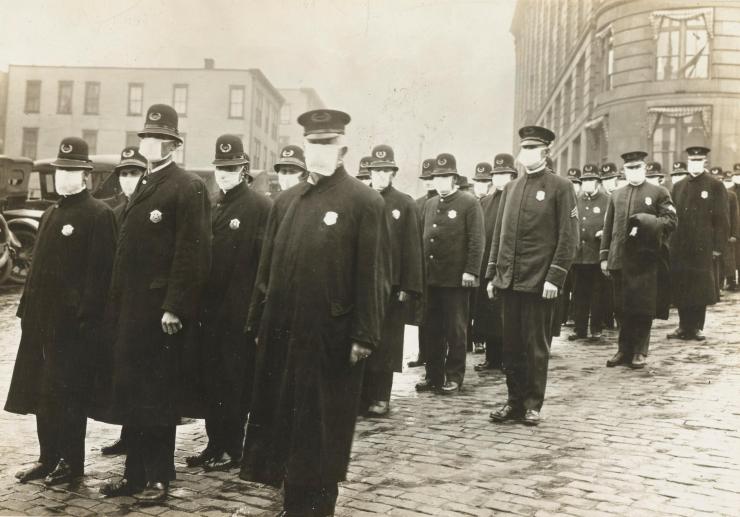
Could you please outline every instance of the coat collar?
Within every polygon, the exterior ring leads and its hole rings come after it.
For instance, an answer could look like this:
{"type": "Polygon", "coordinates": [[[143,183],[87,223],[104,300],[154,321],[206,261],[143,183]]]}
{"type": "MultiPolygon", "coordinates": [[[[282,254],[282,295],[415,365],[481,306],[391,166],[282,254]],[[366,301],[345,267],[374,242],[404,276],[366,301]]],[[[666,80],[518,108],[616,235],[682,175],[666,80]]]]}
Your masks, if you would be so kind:
{"type": "Polygon", "coordinates": [[[142,177],[124,212],[125,214],[133,207],[151,195],[161,183],[165,181],[174,173],[179,169],[174,162],[170,162],[167,166],[160,170],[155,174],[148,174],[142,177]]]}
{"type": "Polygon", "coordinates": [[[86,188],[78,193],[67,196],[60,196],[60,197],[56,204],[57,207],[67,207],[75,205],[91,197],[89,192],[86,188]]]}
{"type": "Polygon", "coordinates": [[[302,194],[303,195],[312,192],[320,193],[330,189],[341,182],[347,179],[349,176],[343,166],[340,166],[334,173],[333,175],[326,177],[320,179],[318,183],[314,185],[307,183],[308,187],[302,194]]]}
{"type": "Polygon", "coordinates": [[[246,183],[247,182],[242,181],[242,182],[226,192],[221,192],[221,196],[219,197],[219,201],[222,202],[227,203],[233,200],[242,196],[249,188],[246,183]]]}

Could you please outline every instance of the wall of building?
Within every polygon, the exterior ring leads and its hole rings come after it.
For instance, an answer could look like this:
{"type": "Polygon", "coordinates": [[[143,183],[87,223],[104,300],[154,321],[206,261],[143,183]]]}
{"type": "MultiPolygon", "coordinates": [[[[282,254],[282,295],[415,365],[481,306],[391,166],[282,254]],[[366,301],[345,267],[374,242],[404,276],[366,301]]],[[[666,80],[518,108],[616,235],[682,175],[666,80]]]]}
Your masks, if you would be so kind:
{"type": "Polygon", "coordinates": [[[325,104],[314,89],[310,88],[296,88],[292,89],[282,88],[279,91],[285,100],[282,108],[281,115],[280,135],[281,145],[286,145],[290,144],[301,145],[303,138],[303,129],[296,121],[299,115],[307,111],[317,109],[326,108],[325,104]]]}
{"type": "Polygon", "coordinates": [[[0,154],[5,153],[5,120],[6,114],[7,96],[8,74],[4,72],[0,72],[0,154]]]}

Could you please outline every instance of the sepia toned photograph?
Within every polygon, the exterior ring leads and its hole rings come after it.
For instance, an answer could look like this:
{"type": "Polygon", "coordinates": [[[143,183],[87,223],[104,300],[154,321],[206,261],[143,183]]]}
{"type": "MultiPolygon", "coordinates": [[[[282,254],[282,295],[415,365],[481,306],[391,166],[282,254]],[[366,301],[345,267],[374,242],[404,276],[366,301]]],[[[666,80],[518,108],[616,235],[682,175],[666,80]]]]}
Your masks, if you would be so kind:
{"type": "Polygon", "coordinates": [[[740,511],[740,0],[0,0],[0,401],[0,516],[227,517],[503,516],[564,517],[732,517],[740,511]]]}

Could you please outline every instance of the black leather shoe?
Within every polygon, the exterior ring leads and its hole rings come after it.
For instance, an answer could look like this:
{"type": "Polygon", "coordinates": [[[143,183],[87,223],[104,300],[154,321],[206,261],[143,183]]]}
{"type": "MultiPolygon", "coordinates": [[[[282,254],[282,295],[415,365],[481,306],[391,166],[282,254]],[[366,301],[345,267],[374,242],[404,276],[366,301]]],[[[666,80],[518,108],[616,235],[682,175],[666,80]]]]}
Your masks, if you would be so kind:
{"type": "Polygon", "coordinates": [[[573,333],[568,336],[568,340],[571,341],[582,340],[587,338],[588,336],[585,334],[577,333],[573,333]]]}
{"type": "Polygon", "coordinates": [[[489,361],[485,361],[483,362],[478,364],[474,366],[474,371],[480,371],[478,372],[492,369],[496,369],[495,368],[493,364],[488,362],[489,361]]]}
{"type": "Polygon", "coordinates": [[[611,359],[607,360],[606,365],[608,367],[613,367],[619,365],[626,364],[628,361],[627,357],[621,352],[617,352],[611,359]]]}
{"type": "Polygon", "coordinates": [[[630,362],[630,367],[634,369],[641,369],[645,367],[646,365],[646,356],[642,354],[635,354],[632,359],[631,364],[630,362]]]}
{"type": "Polygon", "coordinates": [[[75,471],[66,463],[64,459],[61,459],[53,471],[44,478],[43,483],[48,486],[52,486],[75,481],[81,478],[83,474],[83,472],[79,470],[75,471]]]}
{"type": "Polygon", "coordinates": [[[684,340],[687,339],[687,334],[685,330],[679,327],[671,333],[667,334],[667,339],[680,339],[684,340]]]}
{"type": "Polygon", "coordinates": [[[536,410],[532,409],[528,409],[525,413],[523,420],[523,424],[530,426],[535,426],[539,425],[540,421],[541,421],[540,412],[536,410]]]}
{"type": "Polygon", "coordinates": [[[417,360],[413,361],[409,361],[407,364],[407,365],[409,368],[413,368],[418,367],[425,366],[425,361],[417,360]]]}
{"type": "Polygon", "coordinates": [[[497,422],[504,422],[510,420],[515,420],[521,418],[522,414],[521,410],[517,410],[512,405],[506,404],[496,411],[490,413],[489,416],[490,420],[497,422]]]}
{"type": "Polygon", "coordinates": [[[455,381],[447,381],[444,385],[439,388],[439,392],[445,395],[449,395],[457,393],[460,391],[460,384],[455,381]]]}
{"type": "Polygon", "coordinates": [[[430,382],[426,380],[415,385],[415,388],[417,392],[429,392],[434,391],[439,388],[438,387],[430,382]]]}
{"type": "Polygon", "coordinates": [[[168,486],[160,481],[155,483],[148,483],[146,487],[141,491],[135,494],[134,497],[140,504],[156,504],[165,501],[168,495],[168,486]]]}
{"type": "Polygon", "coordinates": [[[16,480],[17,478],[21,484],[30,481],[45,478],[48,474],[54,470],[54,466],[38,462],[15,473],[16,480]]]}
{"type": "Polygon", "coordinates": [[[207,447],[197,455],[188,457],[185,459],[187,467],[195,467],[202,466],[208,461],[214,458],[216,454],[210,449],[207,447]]]}
{"type": "Polygon", "coordinates": [[[100,494],[106,497],[114,497],[131,496],[142,491],[144,487],[142,486],[135,486],[129,483],[129,481],[125,478],[123,478],[116,482],[110,482],[103,485],[100,489],[100,494]]]}
{"type": "Polygon", "coordinates": [[[117,455],[126,454],[127,450],[126,444],[124,440],[118,439],[112,445],[101,447],[101,454],[106,456],[113,455],[117,455]]]}
{"type": "Polygon", "coordinates": [[[206,471],[227,471],[233,468],[238,466],[240,462],[240,458],[236,459],[232,458],[228,453],[223,453],[218,455],[206,462],[205,462],[203,466],[206,471]]]}

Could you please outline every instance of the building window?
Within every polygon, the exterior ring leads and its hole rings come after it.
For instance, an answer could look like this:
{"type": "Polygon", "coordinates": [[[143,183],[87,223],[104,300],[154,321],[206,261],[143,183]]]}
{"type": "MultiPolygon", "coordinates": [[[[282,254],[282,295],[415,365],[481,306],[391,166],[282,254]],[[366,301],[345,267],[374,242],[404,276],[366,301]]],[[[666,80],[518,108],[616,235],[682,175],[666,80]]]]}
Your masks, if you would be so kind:
{"type": "Polygon", "coordinates": [[[281,124],[289,124],[291,121],[291,105],[287,103],[282,106],[281,111],[281,118],[280,120],[281,124]]]}
{"type": "Polygon", "coordinates": [[[183,141],[182,145],[180,145],[174,153],[173,159],[177,164],[181,165],[185,165],[185,147],[187,142],[185,133],[179,133],[179,134],[183,141]]]}
{"type": "Polygon", "coordinates": [[[614,39],[612,33],[610,32],[604,37],[604,90],[611,90],[613,87],[614,65],[614,39]]]}
{"type": "Polygon", "coordinates": [[[59,81],[57,114],[72,114],[72,109],[73,81],[59,81]]]}
{"type": "Polygon", "coordinates": [[[244,118],[244,86],[230,86],[229,97],[229,118],[241,119],[244,118]]]}
{"type": "Polygon", "coordinates": [[[563,134],[570,128],[571,124],[572,110],[571,111],[572,103],[572,82],[569,78],[564,85],[563,98],[563,134]]]}
{"type": "Polygon", "coordinates": [[[176,84],[173,88],[173,106],[177,113],[181,116],[187,116],[188,85],[176,84]]]}
{"type": "Polygon", "coordinates": [[[41,80],[28,80],[26,83],[25,113],[40,113],[41,80]]]}
{"type": "Polygon", "coordinates": [[[125,137],[125,147],[134,147],[132,146],[138,147],[140,140],[137,131],[127,131],[125,137]]]}
{"type": "Polygon", "coordinates": [[[84,114],[93,115],[99,115],[100,90],[100,82],[86,82],[85,87],[85,93],[84,114]]]}
{"type": "Polygon", "coordinates": [[[127,109],[128,115],[132,116],[141,115],[143,111],[143,84],[139,83],[129,83],[128,94],[128,107],[127,109]]]}
{"type": "Polygon", "coordinates": [[[574,90],[575,96],[575,101],[574,112],[580,113],[587,105],[587,99],[585,93],[585,57],[582,56],[579,60],[576,66],[574,90]]]}
{"type": "Polygon", "coordinates": [[[255,116],[255,123],[257,127],[261,127],[262,122],[263,102],[263,96],[261,91],[257,90],[256,93],[255,116]]]}
{"type": "Polygon", "coordinates": [[[667,17],[663,17],[660,22],[657,35],[656,64],[656,79],[663,80],[690,78],[709,78],[709,35],[705,19],[701,17],[685,20],[671,19],[667,17]]]}
{"type": "Polygon", "coordinates": [[[706,146],[710,139],[711,117],[711,108],[707,106],[686,106],[678,107],[652,108],[649,112],[649,125],[652,129],[651,144],[653,159],[665,165],[683,158],[683,153],[688,146],[706,146]]]}
{"type": "Polygon", "coordinates": [[[278,112],[277,108],[273,108],[272,117],[271,135],[273,140],[277,140],[278,136],[278,112]]]}
{"type": "Polygon", "coordinates": [[[252,163],[254,164],[255,168],[260,169],[260,159],[261,143],[258,138],[254,138],[254,150],[252,154],[252,163]]]}
{"type": "Polygon", "coordinates": [[[272,106],[268,103],[267,104],[264,111],[265,117],[265,122],[264,126],[265,134],[268,134],[270,130],[270,118],[272,110],[272,106]]]}
{"type": "Polygon", "coordinates": [[[86,142],[88,146],[88,150],[89,154],[97,154],[97,148],[98,130],[82,130],[82,139],[86,142]]]}
{"type": "Polygon", "coordinates": [[[23,128],[21,156],[29,158],[33,160],[37,159],[38,133],[38,128],[23,128]]]}
{"type": "Polygon", "coordinates": [[[267,167],[268,153],[267,147],[265,144],[263,147],[262,159],[263,157],[263,169],[266,169],[267,167]]]}

